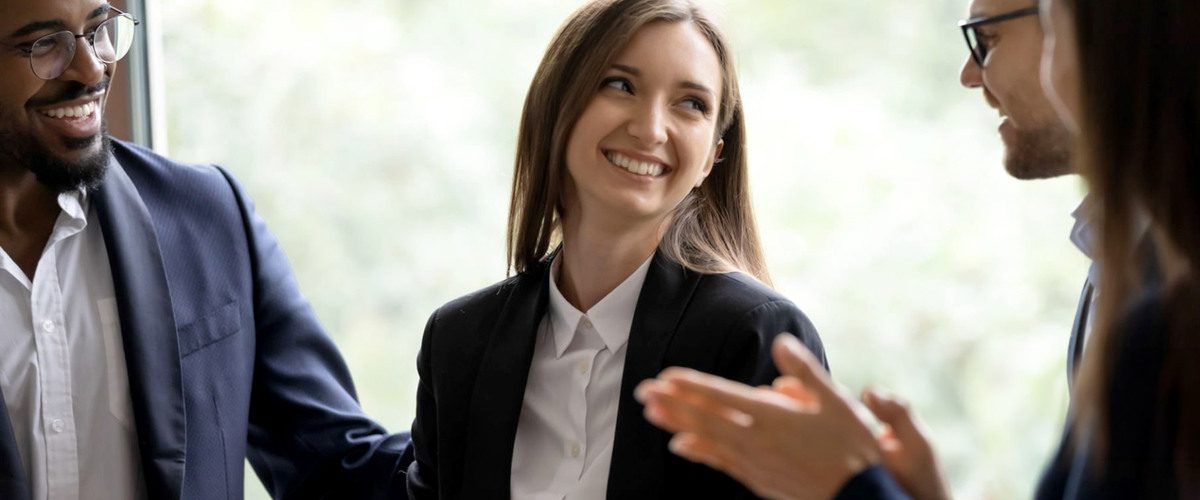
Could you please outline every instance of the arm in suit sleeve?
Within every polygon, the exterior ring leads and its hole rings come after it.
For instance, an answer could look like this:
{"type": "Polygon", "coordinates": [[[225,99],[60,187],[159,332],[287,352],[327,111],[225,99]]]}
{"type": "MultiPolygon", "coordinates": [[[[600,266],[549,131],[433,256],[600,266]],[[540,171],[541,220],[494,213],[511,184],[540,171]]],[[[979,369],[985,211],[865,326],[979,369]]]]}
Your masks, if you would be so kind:
{"type": "Polygon", "coordinates": [[[239,203],[251,259],[256,352],[248,429],[248,460],[274,498],[404,498],[403,457],[410,440],[407,432],[389,436],[385,429],[365,415],[358,402],[348,368],[332,340],[318,322],[308,301],[303,297],[280,245],[258,215],[239,184],[222,169],[239,203]]]}
{"type": "Polygon", "coordinates": [[[797,337],[828,370],[828,364],[822,342],[815,328],[805,315],[789,300],[773,300],[764,303],[747,312],[740,320],[732,333],[726,340],[719,365],[721,370],[718,374],[734,380],[754,386],[772,383],[780,374],[772,359],[771,348],[775,337],[781,333],[788,333],[797,337]]]}
{"type": "Polygon", "coordinates": [[[409,447],[413,450],[415,459],[408,468],[407,477],[408,494],[410,499],[438,498],[437,443],[437,405],[432,384],[432,337],[436,322],[436,311],[429,319],[424,333],[421,347],[417,359],[419,382],[417,392],[417,414],[412,426],[413,444],[409,447]]]}
{"type": "Polygon", "coordinates": [[[850,479],[835,496],[835,500],[906,500],[910,498],[885,468],[877,464],[865,469],[850,479]]]}

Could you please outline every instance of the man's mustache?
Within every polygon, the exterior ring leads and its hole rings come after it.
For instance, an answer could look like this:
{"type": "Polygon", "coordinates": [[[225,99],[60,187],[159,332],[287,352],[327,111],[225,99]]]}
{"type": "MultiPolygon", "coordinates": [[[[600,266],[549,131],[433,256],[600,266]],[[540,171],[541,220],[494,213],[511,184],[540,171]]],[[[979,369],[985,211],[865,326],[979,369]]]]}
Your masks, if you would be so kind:
{"type": "Polygon", "coordinates": [[[28,103],[28,107],[42,107],[100,94],[107,91],[111,78],[107,77],[97,84],[92,86],[87,86],[77,82],[72,82],[56,96],[32,99],[28,103]]]}

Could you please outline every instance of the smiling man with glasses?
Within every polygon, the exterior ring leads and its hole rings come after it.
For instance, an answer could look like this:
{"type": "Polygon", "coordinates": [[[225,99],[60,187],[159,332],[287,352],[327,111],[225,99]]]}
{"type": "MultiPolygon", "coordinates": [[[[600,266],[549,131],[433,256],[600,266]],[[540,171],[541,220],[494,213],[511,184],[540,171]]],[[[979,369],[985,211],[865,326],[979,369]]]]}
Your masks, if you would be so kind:
{"type": "MultiPolygon", "coordinates": [[[[1039,7],[1028,0],[973,0],[969,6],[970,17],[958,23],[969,50],[959,76],[962,86],[980,89],[987,104],[998,111],[1000,118],[999,133],[1004,144],[1004,165],[1009,174],[1019,179],[1045,179],[1073,173],[1072,156],[1073,140],[1042,89],[1039,74],[1044,34],[1038,19],[1039,7]]],[[[1081,293],[1068,345],[1067,364],[1068,377],[1073,378],[1074,368],[1080,360],[1088,331],[1098,275],[1093,263],[1081,293]]],[[[1086,198],[1071,215],[1076,219],[1069,238],[1090,260],[1094,260],[1093,232],[1097,230],[1093,222],[1092,202],[1086,198]]]]}
{"type": "Polygon", "coordinates": [[[959,26],[967,43],[968,53],[960,74],[960,81],[964,87],[981,89],[987,104],[998,111],[1001,119],[999,131],[1005,146],[1005,167],[1010,174],[1019,179],[1034,179],[1055,177],[1071,173],[1071,138],[1040,87],[1039,72],[1043,34],[1037,18],[1038,6],[1030,4],[1030,0],[974,0],[970,5],[970,18],[961,22],[959,26]]]}
{"type": "Polygon", "coordinates": [[[247,457],[275,498],[404,498],[407,433],[390,435],[362,412],[344,361],[301,294],[281,249],[236,181],[220,167],[182,165],[106,135],[104,113],[116,63],[129,52],[139,21],[100,0],[0,0],[0,407],[0,500],[241,499],[247,457]]]}

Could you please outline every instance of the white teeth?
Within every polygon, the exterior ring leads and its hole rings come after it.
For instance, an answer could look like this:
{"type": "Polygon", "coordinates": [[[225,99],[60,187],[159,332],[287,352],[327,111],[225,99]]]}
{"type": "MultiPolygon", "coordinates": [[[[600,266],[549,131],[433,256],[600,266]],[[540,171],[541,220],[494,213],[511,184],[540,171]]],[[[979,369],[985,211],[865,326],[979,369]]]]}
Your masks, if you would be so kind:
{"type": "Polygon", "coordinates": [[[96,102],[91,102],[79,106],[59,108],[43,111],[43,114],[56,119],[69,118],[81,118],[91,115],[97,108],[96,102]]]}
{"type": "Polygon", "coordinates": [[[656,177],[662,174],[665,166],[655,163],[638,161],[620,154],[611,152],[606,154],[607,159],[614,164],[635,174],[656,177]]]}

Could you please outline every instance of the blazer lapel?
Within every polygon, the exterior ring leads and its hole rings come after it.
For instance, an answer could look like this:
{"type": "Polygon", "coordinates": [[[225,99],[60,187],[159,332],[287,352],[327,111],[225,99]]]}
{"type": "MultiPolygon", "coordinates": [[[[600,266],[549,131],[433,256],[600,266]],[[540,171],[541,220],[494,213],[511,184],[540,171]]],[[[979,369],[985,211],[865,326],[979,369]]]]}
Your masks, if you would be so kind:
{"type": "Polygon", "coordinates": [[[31,496],[27,480],[7,410],[2,391],[0,391],[0,498],[28,500],[31,496]]]}
{"type": "Polygon", "coordinates": [[[1089,279],[1085,284],[1080,296],[1079,302],[1070,338],[1067,364],[1069,389],[1073,387],[1073,379],[1077,368],[1082,360],[1082,353],[1085,340],[1085,334],[1089,317],[1094,288],[1089,279]]]}
{"type": "Polygon", "coordinates": [[[698,274],[690,272],[656,252],[639,297],[631,329],[623,372],[607,494],[608,498],[653,498],[670,496],[662,490],[663,470],[666,451],[667,435],[646,421],[643,415],[643,406],[633,398],[634,387],[643,380],[657,376],[662,369],[667,349],[683,313],[700,278],[698,274]]]}
{"type": "Polygon", "coordinates": [[[482,358],[469,405],[466,448],[463,470],[464,483],[459,498],[507,498],[511,489],[511,474],[513,447],[538,328],[547,308],[549,258],[535,270],[526,271],[513,288],[490,336],[489,344],[482,358]]]}
{"type": "Polygon", "coordinates": [[[186,446],[185,413],[176,327],[163,260],[152,219],[135,186],[117,161],[113,160],[103,184],[96,192],[95,202],[109,258],[118,306],[131,395],[144,475],[149,496],[153,498],[180,498],[183,478],[186,446]]]}

